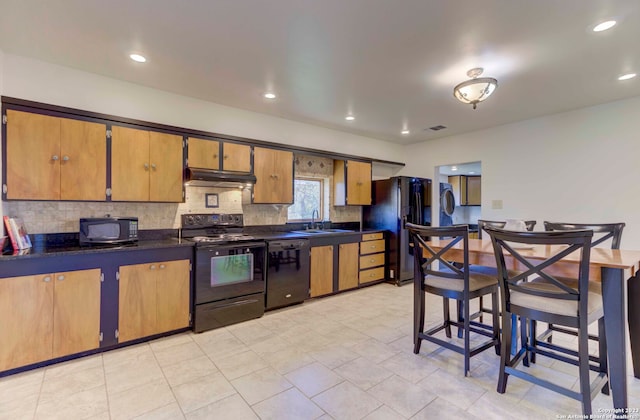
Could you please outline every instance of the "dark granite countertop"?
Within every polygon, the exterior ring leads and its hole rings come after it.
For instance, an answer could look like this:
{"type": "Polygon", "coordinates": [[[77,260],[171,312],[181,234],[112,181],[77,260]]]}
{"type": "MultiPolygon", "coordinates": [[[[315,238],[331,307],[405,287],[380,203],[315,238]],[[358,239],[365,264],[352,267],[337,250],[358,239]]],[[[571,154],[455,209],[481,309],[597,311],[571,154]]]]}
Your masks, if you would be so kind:
{"type": "Polygon", "coordinates": [[[0,261],[6,261],[15,259],[53,257],[67,255],[73,255],[99,253],[105,253],[126,250],[144,250],[187,246],[192,247],[195,243],[188,241],[180,240],[177,238],[165,238],[161,239],[139,240],[138,242],[119,245],[101,245],[81,246],[76,242],[75,244],[71,243],[51,244],[36,242],[32,248],[15,253],[11,250],[5,251],[0,256],[0,261]]]}
{"type": "MultiPolygon", "coordinates": [[[[127,250],[145,250],[176,247],[193,247],[195,242],[179,239],[177,230],[159,230],[155,231],[141,231],[139,242],[117,245],[99,245],[79,246],[77,233],[32,235],[33,248],[16,252],[12,251],[10,246],[0,254],[0,262],[5,261],[28,258],[54,257],[58,256],[113,252],[127,250]]],[[[322,237],[339,236],[368,233],[381,232],[384,230],[358,230],[338,232],[318,233],[308,233],[285,231],[278,231],[258,229],[248,229],[247,233],[259,240],[298,239],[305,239],[322,237]]]]}

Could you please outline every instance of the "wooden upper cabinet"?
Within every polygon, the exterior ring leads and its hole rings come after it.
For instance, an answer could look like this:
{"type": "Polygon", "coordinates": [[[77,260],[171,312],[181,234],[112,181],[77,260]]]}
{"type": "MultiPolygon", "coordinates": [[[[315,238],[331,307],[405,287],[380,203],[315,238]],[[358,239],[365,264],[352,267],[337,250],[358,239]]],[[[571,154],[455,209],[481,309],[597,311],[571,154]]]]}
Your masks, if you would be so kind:
{"type": "Polygon", "coordinates": [[[161,133],[157,132],[150,132],[149,153],[150,168],[149,179],[149,200],[163,202],[178,202],[182,201],[183,181],[183,145],[181,136],[161,133]]]}
{"type": "Polygon", "coordinates": [[[60,156],[60,169],[61,173],[60,194],[60,200],[87,200],[98,201],[105,200],[107,164],[106,153],[106,125],[69,119],[61,119],[60,156]]]}
{"type": "Polygon", "coordinates": [[[459,175],[457,176],[449,176],[448,180],[452,187],[456,205],[466,206],[481,205],[481,176],[473,176],[459,175]]]}
{"type": "Polygon", "coordinates": [[[98,201],[106,199],[106,125],[12,110],[7,110],[7,155],[6,159],[7,171],[7,199],[48,200],[84,200],[98,201]]]}
{"type": "Polygon", "coordinates": [[[190,137],[188,140],[188,166],[194,168],[201,168],[217,170],[220,169],[220,142],[209,140],[190,137]]]}
{"type": "Polygon", "coordinates": [[[467,199],[468,205],[481,205],[481,176],[468,176],[467,179],[467,199]]]}
{"type": "Polygon", "coordinates": [[[111,161],[112,169],[111,178],[112,188],[112,201],[149,201],[149,131],[116,126],[112,126],[112,133],[111,161]]]}
{"type": "Polygon", "coordinates": [[[256,183],[253,189],[253,203],[276,204],[289,204],[293,203],[293,152],[256,147],[254,149],[254,173],[256,177],[256,183]]]}
{"type": "Polygon", "coordinates": [[[232,143],[223,143],[223,170],[228,171],[247,172],[251,172],[251,148],[249,145],[245,145],[232,143]]]}
{"type": "Polygon", "coordinates": [[[335,160],[334,163],[334,205],[370,205],[372,199],[371,195],[372,183],[372,168],[371,163],[367,162],[335,160]]]}
{"type": "Polygon", "coordinates": [[[112,129],[112,201],[151,201],[178,202],[182,201],[182,181],[183,177],[182,140],[180,136],[123,127],[115,126],[112,129]]]}

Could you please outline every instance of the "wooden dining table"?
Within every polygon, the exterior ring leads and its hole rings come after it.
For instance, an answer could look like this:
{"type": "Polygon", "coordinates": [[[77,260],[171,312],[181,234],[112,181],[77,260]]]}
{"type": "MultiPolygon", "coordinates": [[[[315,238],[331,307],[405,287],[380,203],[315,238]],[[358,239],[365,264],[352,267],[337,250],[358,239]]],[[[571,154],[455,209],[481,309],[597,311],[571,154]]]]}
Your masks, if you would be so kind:
{"type": "MultiPolygon", "coordinates": [[[[614,408],[628,408],[626,365],[626,337],[625,318],[627,318],[635,379],[640,377],[640,251],[624,250],[615,250],[603,248],[591,248],[589,281],[600,282],[602,289],[604,317],[609,366],[609,378],[614,408]],[[628,297],[628,305],[625,306],[625,290],[628,297]]],[[[469,264],[493,267],[497,266],[491,239],[469,239],[469,264]]],[[[563,258],[548,274],[571,276],[577,276],[579,257],[576,252],[563,258]]],[[[544,260],[558,252],[558,246],[540,245],[517,251],[528,260],[544,260]]],[[[455,262],[463,262],[463,242],[460,241],[444,254],[448,260],[455,262]]],[[[508,269],[525,270],[525,266],[507,253],[504,258],[508,269]]],[[[449,239],[433,238],[426,243],[433,249],[439,251],[449,243],[449,239]]]]}

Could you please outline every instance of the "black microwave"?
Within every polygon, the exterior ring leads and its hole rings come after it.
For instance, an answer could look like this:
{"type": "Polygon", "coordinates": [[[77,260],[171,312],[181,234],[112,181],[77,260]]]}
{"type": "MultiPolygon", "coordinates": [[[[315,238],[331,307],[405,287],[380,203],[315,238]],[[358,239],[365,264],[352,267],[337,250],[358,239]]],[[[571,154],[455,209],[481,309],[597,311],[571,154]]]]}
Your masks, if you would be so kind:
{"type": "Polygon", "coordinates": [[[138,217],[106,217],[104,218],[81,218],[79,228],[79,241],[80,245],[95,244],[114,244],[138,241],[138,217]]]}

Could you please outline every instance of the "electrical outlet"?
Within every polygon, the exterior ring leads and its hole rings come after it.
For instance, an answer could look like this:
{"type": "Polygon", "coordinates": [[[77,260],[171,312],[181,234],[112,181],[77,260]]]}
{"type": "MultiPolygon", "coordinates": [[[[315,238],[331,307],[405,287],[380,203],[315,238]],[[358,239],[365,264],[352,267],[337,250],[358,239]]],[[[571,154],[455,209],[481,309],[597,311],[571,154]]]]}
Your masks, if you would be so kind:
{"type": "Polygon", "coordinates": [[[502,209],[503,207],[503,201],[501,200],[492,200],[491,204],[491,208],[494,209],[502,209]]]}
{"type": "Polygon", "coordinates": [[[394,270],[390,270],[390,274],[389,274],[392,279],[394,278],[394,270]]]}

